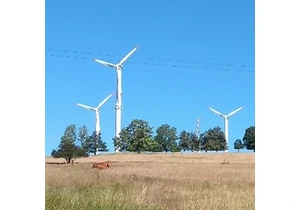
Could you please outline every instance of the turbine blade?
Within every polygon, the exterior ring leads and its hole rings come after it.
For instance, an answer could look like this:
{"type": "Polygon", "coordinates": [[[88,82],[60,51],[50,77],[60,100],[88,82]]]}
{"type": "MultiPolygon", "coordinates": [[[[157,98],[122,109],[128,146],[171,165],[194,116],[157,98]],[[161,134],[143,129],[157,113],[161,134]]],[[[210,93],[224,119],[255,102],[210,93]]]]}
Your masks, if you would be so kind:
{"type": "Polygon", "coordinates": [[[228,114],[227,117],[229,117],[241,110],[243,107],[241,107],[237,109],[228,114]]]}
{"type": "Polygon", "coordinates": [[[95,111],[95,108],[85,105],[78,103],[75,104],[83,108],[90,110],[95,111]]]}
{"type": "Polygon", "coordinates": [[[210,107],[209,107],[211,111],[212,111],[218,115],[222,117],[224,117],[226,116],[216,110],[210,107]]]}
{"type": "Polygon", "coordinates": [[[114,92],[112,93],[108,96],[98,105],[96,109],[99,109],[108,99],[112,96],[114,92]]]}
{"type": "Polygon", "coordinates": [[[95,61],[103,65],[110,67],[116,68],[117,66],[114,64],[104,61],[97,59],[92,59],[95,61]]]}
{"type": "Polygon", "coordinates": [[[122,65],[135,51],[140,47],[138,46],[136,47],[131,51],[120,61],[118,65],[122,65]]]}

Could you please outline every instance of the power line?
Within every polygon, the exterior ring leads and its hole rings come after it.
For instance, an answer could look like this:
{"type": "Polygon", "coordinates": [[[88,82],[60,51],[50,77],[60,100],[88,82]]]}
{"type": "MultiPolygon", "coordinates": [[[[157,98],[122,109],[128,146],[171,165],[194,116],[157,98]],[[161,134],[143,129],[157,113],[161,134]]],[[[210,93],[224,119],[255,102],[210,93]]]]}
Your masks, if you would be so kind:
{"type": "MultiPolygon", "coordinates": [[[[211,66],[202,66],[204,67],[199,66],[181,65],[170,64],[160,63],[154,63],[131,61],[127,61],[127,63],[135,64],[139,65],[143,65],[157,67],[171,67],[177,69],[185,69],[189,70],[196,69],[200,69],[212,71],[219,71],[236,72],[251,73],[255,72],[253,70],[241,69],[231,69],[227,67],[228,68],[214,68],[211,66]]],[[[59,58],[77,59],[86,60],[92,60],[92,57],[89,58],[87,57],[74,56],[57,54],[46,54],[46,56],[54,57],[59,58]]],[[[107,61],[112,62],[112,61],[108,59],[107,61]]]]}
{"type": "MultiPolygon", "coordinates": [[[[134,56],[131,59],[147,60],[164,62],[179,63],[184,63],[197,64],[197,65],[201,64],[212,65],[212,63],[208,62],[196,62],[192,61],[174,60],[170,59],[152,58],[145,58],[134,56]]],[[[122,55],[112,54],[104,54],[87,52],[83,52],[75,50],[66,50],[52,49],[48,49],[48,51],[54,52],[65,53],[69,53],[85,55],[97,55],[107,57],[119,57],[122,55]]],[[[242,65],[225,64],[219,63],[216,65],[223,66],[232,66],[243,67],[254,68],[254,66],[247,65],[241,64],[242,65]]]]}
{"type": "MultiPolygon", "coordinates": [[[[133,64],[153,66],[170,67],[174,68],[193,69],[200,69],[218,71],[229,71],[249,73],[254,73],[254,66],[249,69],[248,65],[243,65],[223,64],[219,63],[215,64],[207,62],[208,63],[200,62],[195,62],[179,60],[175,60],[155,58],[147,58],[137,57],[133,56],[128,62],[133,64]],[[132,61],[137,58],[140,61],[132,61]]],[[[91,60],[97,56],[106,57],[120,57],[119,55],[111,54],[103,54],[87,52],[82,52],[73,50],[73,51],[68,50],[48,49],[46,55],[47,56],[55,57],[60,58],[79,59],[84,60],[91,60]]],[[[111,62],[114,62],[109,59],[104,59],[111,62]]]]}

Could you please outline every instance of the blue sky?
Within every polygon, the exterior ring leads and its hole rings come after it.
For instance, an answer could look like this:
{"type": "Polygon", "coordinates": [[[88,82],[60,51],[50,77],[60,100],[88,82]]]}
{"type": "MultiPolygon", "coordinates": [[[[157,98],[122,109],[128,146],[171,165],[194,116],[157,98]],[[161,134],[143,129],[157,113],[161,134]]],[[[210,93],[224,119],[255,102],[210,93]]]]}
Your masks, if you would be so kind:
{"type": "MultiPolygon", "coordinates": [[[[141,46],[123,66],[123,100],[122,127],[127,126],[132,119],[145,119],[155,129],[160,125],[166,123],[176,127],[179,133],[184,130],[195,132],[197,118],[201,117],[200,131],[203,132],[216,126],[224,127],[224,120],[209,110],[208,105],[225,114],[241,106],[246,107],[229,119],[229,151],[233,151],[233,142],[238,138],[242,139],[246,128],[255,124],[255,72],[254,0],[244,0],[206,0],[198,1],[168,0],[162,1],[154,0],[146,2],[113,0],[109,1],[84,0],[46,0],[46,21],[45,25],[46,39],[46,88],[46,138],[45,151],[48,156],[58,145],[66,127],[72,123],[79,127],[86,125],[91,133],[95,126],[95,112],[85,110],[75,105],[75,101],[96,107],[108,94],[116,90],[116,71],[96,63],[91,59],[96,58],[116,63],[137,45],[141,46]]],[[[115,95],[100,109],[102,138],[107,143],[109,150],[113,151],[112,137],[114,136],[115,118],[115,95]]]]}

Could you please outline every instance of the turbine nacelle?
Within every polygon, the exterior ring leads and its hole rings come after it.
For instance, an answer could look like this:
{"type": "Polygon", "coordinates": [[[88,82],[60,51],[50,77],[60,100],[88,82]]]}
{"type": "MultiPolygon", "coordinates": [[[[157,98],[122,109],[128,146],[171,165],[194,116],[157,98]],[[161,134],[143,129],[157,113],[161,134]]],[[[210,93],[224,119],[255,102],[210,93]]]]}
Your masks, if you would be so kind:
{"type": "Polygon", "coordinates": [[[210,107],[209,108],[209,109],[221,117],[225,118],[227,116],[214,109],[210,107]]]}
{"type": "Polygon", "coordinates": [[[115,68],[119,69],[120,71],[123,67],[122,63],[123,64],[136,50],[140,47],[138,46],[136,47],[132,50],[117,64],[113,64],[109,62],[104,61],[99,59],[92,59],[95,61],[99,63],[108,67],[115,68]]]}
{"type": "Polygon", "coordinates": [[[244,107],[241,107],[233,111],[226,115],[221,113],[218,111],[210,107],[209,108],[209,109],[221,117],[222,117],[226,119],[227,119],[242,109],[244,107]]]}
{"type": "Polygon", "coordinates": [[[103,101],[101,101],[97,107],[93,107],[78,103],[75,104],[79,106],[81,107],[92,111],[96,111],[98,113],[100,108],[101,108],[106,101],[115,93],[113,91],[111,94],[106,97],[103,101]]]}

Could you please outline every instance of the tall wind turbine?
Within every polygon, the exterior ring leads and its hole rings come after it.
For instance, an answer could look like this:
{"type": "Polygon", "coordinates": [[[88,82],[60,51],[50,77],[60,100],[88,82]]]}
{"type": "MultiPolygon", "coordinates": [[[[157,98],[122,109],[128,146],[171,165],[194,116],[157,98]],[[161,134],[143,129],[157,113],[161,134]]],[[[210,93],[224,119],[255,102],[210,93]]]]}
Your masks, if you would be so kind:
{"type": "MultiPolygon", "coordinates": [[[[104,61],[97,59],[95,59],[93,60],[108,67],[114,68],[116,69],[117,77],[117,84],[116,93],[117,91],[116,98],[116,103],[115,108],[116,112],[115,119],[115,137],[119,138],[121,130],[121,123],[122,103],[122,75],[123,63],[140,47],[138,46],[137,46],[124,57],[118,64],[114,64],[104,61]]],[[[115,152],[119,152],[119,146],[116,146],[115,148],[115,152]]]]}
{"type": "MultiPolygon", "coordinates": [[[[100,103],[97,107],[93,107],[78,103],[75,104],[83,108],[93,111],[95,111],[96,119],[96,123],[95,127],[96,135],[98,136],[100,133],[100,109],[104,104],[112,95],[114,93],[112,93],[108,96],[101,102],[100,103]]],[[[96,155],[98,155],[98,148],[96,148],[96,155]]]]}
{"type": "MultiPolygon", "coordinates": [[[[212,111],[218,115],[224,118],[224,126],[225,134],[226,144],[228,147],[228,118],[242,109],[244,107],[241,107],[237,109],[226,115],[221,113],[214,109],[210,107],[209,107],[211,111],[212,111]]],[[[225,152],[228,152],[228,149],[226,149],[225,152]]]]}

